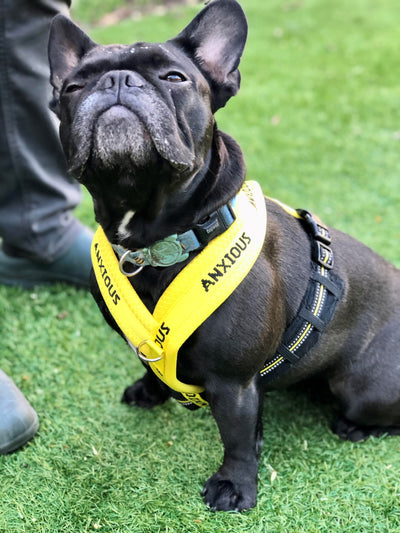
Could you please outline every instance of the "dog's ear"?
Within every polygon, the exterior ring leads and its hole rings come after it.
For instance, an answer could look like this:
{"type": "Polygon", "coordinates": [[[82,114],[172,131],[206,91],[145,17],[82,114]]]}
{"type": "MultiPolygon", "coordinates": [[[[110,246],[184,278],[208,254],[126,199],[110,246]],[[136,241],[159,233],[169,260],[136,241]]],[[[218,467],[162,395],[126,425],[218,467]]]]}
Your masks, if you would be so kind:
{"type": "Polygon", "coordinates": [[[183,49],[186,54],[190,56],[209,81],[212,90],[213,102],[213,112],[225,105],[229,98],[238,92],[240,85],[240,74],[238,68],[247,37],[247,21],[244,13],[237,0],[214,0],[204,8],[178,36],[169,42],[183,49]]]}
{"type": "Polygon", "coordinates": [[[51,105],[57,114],[57,104],[62,86],[64,81],[77,65],[82,57],[91,49],[96,45],[84,32],[69,19],[59,14],[53,19],[50,30],[48,50],[51,76],[50,80],[53,87],[53,94],[54,100],[51,105]]]}

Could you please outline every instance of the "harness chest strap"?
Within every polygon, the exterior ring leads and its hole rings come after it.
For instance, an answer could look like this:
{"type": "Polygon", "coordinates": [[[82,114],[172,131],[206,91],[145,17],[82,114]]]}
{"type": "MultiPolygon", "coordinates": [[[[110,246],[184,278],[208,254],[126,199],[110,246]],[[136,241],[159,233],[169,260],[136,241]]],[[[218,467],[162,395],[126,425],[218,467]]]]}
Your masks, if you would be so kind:
{"type": "Polygon", "coordinates": [[[183,394],[190,401],[198,405],[205,405],[200,395],[204,388],[180,382],[177,377],[177,359],[179,349],[189,337],[229,296],[246,276],[256,260],[262,248],[265,238],[267,218],[264,198],[261,188],[257,182],[247,181],[238,194],[235,210],[236,219],[228,229],[209,243],[176,277],[161,296],[152,315],[147,309],[126,277],[120,272],[117,258],[101,227],[96,232],[92,246],[92,258],[93,266],[101,293],[106,304],[113,317],[129,342],[138,348],[147,359],[152,370],[168,387],[183,394]]]}

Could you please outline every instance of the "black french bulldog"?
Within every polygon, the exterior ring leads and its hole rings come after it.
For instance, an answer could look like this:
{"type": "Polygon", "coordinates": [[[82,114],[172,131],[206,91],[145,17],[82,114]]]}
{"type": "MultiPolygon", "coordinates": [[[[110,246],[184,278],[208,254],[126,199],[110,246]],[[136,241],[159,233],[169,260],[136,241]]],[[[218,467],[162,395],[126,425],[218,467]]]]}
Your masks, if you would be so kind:
{"type": "MultiPolygon", "coordinates": [[[[262,443],[262,410],[264,389],[282,388],[314,375],[326,382],[343,407],[343,416],[333,429],[343,438],[355,441],[374,434],[400,434],[400,271],[362,244],[337,230],[325,228],[306,213],[299,220],[267,198],[268,226],[264,247],[253,268],[235,291],[189,339],[179,352],[178,373],[183,382],[203,386],[226,449],[222,466],[204,485],[204,500],[213,510],[244,510],[256,503],[258,462],[262,443]],[[317,323],[302,304],[311,282],[321,287],[320,265],[331,271],[324,298],[332,303],[329,321],[317,323]],[[319,334],[301,359],[289,350],[284,336],[298,318],[319,334]],[[286,371],[265,382],[259,370],[274,366],[278,359],[286,363],[286,371]]],[[[217,129],[214,114],[239,90],[240,78],[238,67],[248,33],[245,15],[236,0],[215,0],[205,7],[177,37],[164,43],[102,46],[96,44],[68,19],[58,15],[52,25],[49,49],[55,110],[61,121],[60,136],[72,174],[85,185],[93,197],[95,213],[110,242],[131,250],[140,249],[174,234],[186,232],[237,195],[246,175],[241,149],[233,139],[217,129]]],[[[186,261],[163,268],[148,266],[130,280],[150,311],[173,278],[197,254],[195,250],[186,261]]],[[[171,391],[149,370],[143,378],[124,391],[125,402],[148,408],[166,401],[171,391]]],[[[118,331],[93,278],[93,294],[108,323],[118,331]]]]}

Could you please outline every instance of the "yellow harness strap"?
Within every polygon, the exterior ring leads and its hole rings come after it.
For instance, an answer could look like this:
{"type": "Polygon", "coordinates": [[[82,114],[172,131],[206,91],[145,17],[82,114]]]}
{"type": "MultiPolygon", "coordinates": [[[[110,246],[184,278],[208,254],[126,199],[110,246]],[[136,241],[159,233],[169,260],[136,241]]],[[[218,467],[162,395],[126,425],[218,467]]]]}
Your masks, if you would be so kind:
{"type": "Polygon", "coordinates": [[[125,275],[121,273],[115,254],[101,227],[97,231],[92,242],[92,262],[97,281],[103,298],[110,312],[130,344],[135,346],[138,354],[147,361],[153,371],[172,390],[179,392],[196,405],[204,406],[205,402],[200,395],[204,388],[183,383],[176,376],[178,350],[189,337],[230,295],[250,271],[262,248],[265,239],[267,216],[264,197],[261,188],[257,182],[247,180],[239,193],[234,210],[237,218],[224,233],[214,239],[178,274],[159,299],[153,314],[148,311],[125,275]]]}

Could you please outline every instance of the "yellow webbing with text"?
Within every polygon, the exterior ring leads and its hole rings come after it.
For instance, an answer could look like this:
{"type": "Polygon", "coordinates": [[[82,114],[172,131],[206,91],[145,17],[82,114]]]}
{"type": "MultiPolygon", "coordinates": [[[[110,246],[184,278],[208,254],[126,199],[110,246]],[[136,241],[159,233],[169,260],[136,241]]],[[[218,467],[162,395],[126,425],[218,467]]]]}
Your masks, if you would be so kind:
{"type": "Polygon", "coordinates": [[[129,342],[140,349],[140,353],[149,360],[160,359],[149,363],[152,370],[168,387],[189,397],[192,402],[204,405],[205,401],[198,396],[204,388],[180,382],[176,374],[178,352],[181,346],[189,337],[230,295],[250,271],[262,248],[265,238],[267,218],[264,196],[258,183],[253,181],[247,181],[238,194],[234,210],[236,219],[226,231],[214,239],[179,273],[161,296],[152,314],[147,310],[126,276],[120,272],[118,260],[101,227],[97,231],[92,242],[92,261],[98,284],[104,300],[113,317],[129,342]]]}

